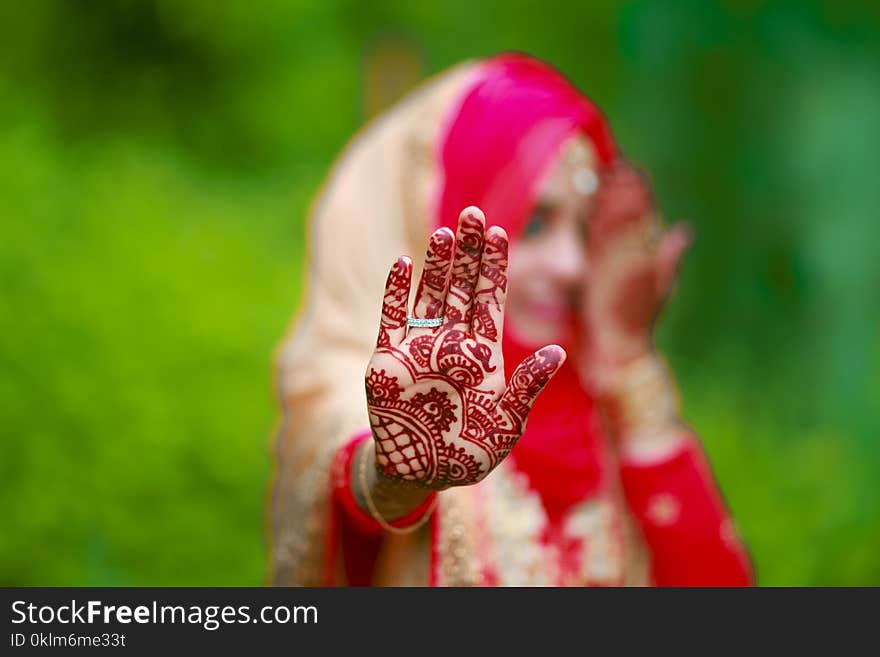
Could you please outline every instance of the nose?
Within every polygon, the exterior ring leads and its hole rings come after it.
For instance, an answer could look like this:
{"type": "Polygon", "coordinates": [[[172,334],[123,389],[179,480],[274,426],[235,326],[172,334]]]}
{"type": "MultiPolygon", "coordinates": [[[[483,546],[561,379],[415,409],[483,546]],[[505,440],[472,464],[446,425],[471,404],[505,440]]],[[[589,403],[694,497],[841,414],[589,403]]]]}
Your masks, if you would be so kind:
{"type": "Polygon", "coordinates": [[[549,249],[548,258],[551,274],[557,283],[565,285],[571,285],[580,283],[584,275],[587,257],[583,242],[575,230],[563,230],[554,231],[553,239],[548,244],[549,249]]]}

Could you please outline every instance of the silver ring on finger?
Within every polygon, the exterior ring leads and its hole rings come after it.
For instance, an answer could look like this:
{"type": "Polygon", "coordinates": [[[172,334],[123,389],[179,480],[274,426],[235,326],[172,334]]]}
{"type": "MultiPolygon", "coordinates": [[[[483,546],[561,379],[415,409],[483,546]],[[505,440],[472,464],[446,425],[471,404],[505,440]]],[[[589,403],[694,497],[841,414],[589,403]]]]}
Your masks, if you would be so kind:
{"type": "Polygon", "coordinates": [[[430,328],[435,328],[441,326],[443,322],[443,318],[417,318],[411,316],[407,318],[407,327],[430,328]]]}

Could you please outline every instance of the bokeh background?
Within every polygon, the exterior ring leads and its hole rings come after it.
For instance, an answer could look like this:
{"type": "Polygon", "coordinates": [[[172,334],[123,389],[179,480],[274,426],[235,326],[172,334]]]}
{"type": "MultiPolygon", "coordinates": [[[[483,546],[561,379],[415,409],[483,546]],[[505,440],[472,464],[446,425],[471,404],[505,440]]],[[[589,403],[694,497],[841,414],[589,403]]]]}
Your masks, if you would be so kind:
{"type": "Polygon", "coordinates": [[[271,355],[302,295],[305,218],[309,202],[338,152],[362,124],[422,79],[460,61],[509,49],[523,50],[554,63],[604,108],[626,153],[650,171],[664,215],[692,221],[699,235],[658,338],[679,376],[687,418],[699,431],[756,563],[760,583],[768,585],[880,585],[880,183],[880,6],[875,2],[646,1],[577,3],[451,0],[440,3],[313,1],[235,2],[44,0],[0,5],[0,583],[8,585],[255,585],[267,575],[264,515],[276,405],[272,384],[271,355]]]}

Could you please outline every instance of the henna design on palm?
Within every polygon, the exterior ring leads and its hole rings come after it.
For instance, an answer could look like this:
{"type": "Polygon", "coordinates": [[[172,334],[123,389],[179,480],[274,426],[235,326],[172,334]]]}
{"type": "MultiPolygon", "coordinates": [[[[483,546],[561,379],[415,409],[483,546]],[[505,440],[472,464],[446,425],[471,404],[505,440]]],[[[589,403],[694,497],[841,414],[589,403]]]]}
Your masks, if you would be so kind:
{"type": "Polygon", "coordinates": [[[505,385],[501,342],[506,294],[508,240],[501,227],[486,228],[481,210],[471,207],[461,213],[456,237],[444,227],[431,236],[413,310],[415,318],[444,317],[444,324],[437,328],[406,328],[407,306],[413,267],[408,257],[398,258],[387,279],[377,347],[367,367],[365,383],[370,423],[375,440],[376,466],[385,477],[411,481],[436,490],[479,482],[508,455],[524,431],[530,409],[537,396],[565,359],[565,352],[556,345],[546,346],[523,361],[505,385]]]}

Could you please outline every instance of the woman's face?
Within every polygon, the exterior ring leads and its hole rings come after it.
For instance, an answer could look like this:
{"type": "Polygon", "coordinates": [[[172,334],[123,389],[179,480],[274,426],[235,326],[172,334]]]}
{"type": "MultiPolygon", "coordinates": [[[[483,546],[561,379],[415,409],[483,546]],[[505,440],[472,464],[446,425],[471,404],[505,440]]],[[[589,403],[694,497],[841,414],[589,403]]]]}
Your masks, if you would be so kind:
{"type": "Polygon", "coordinates": [[[534,211],[525,224],[522,233],[511,243],[506,314],[506,326],[518,339],[536,347],[551,343],[566,343],[570,341],[573,323],[589,269],[586,248],[586,223],[592,197],[598,184],[592,150],[586,138],[578,136],[573,138],[561,149],[562,153],[540,186],[534,211]]]}

